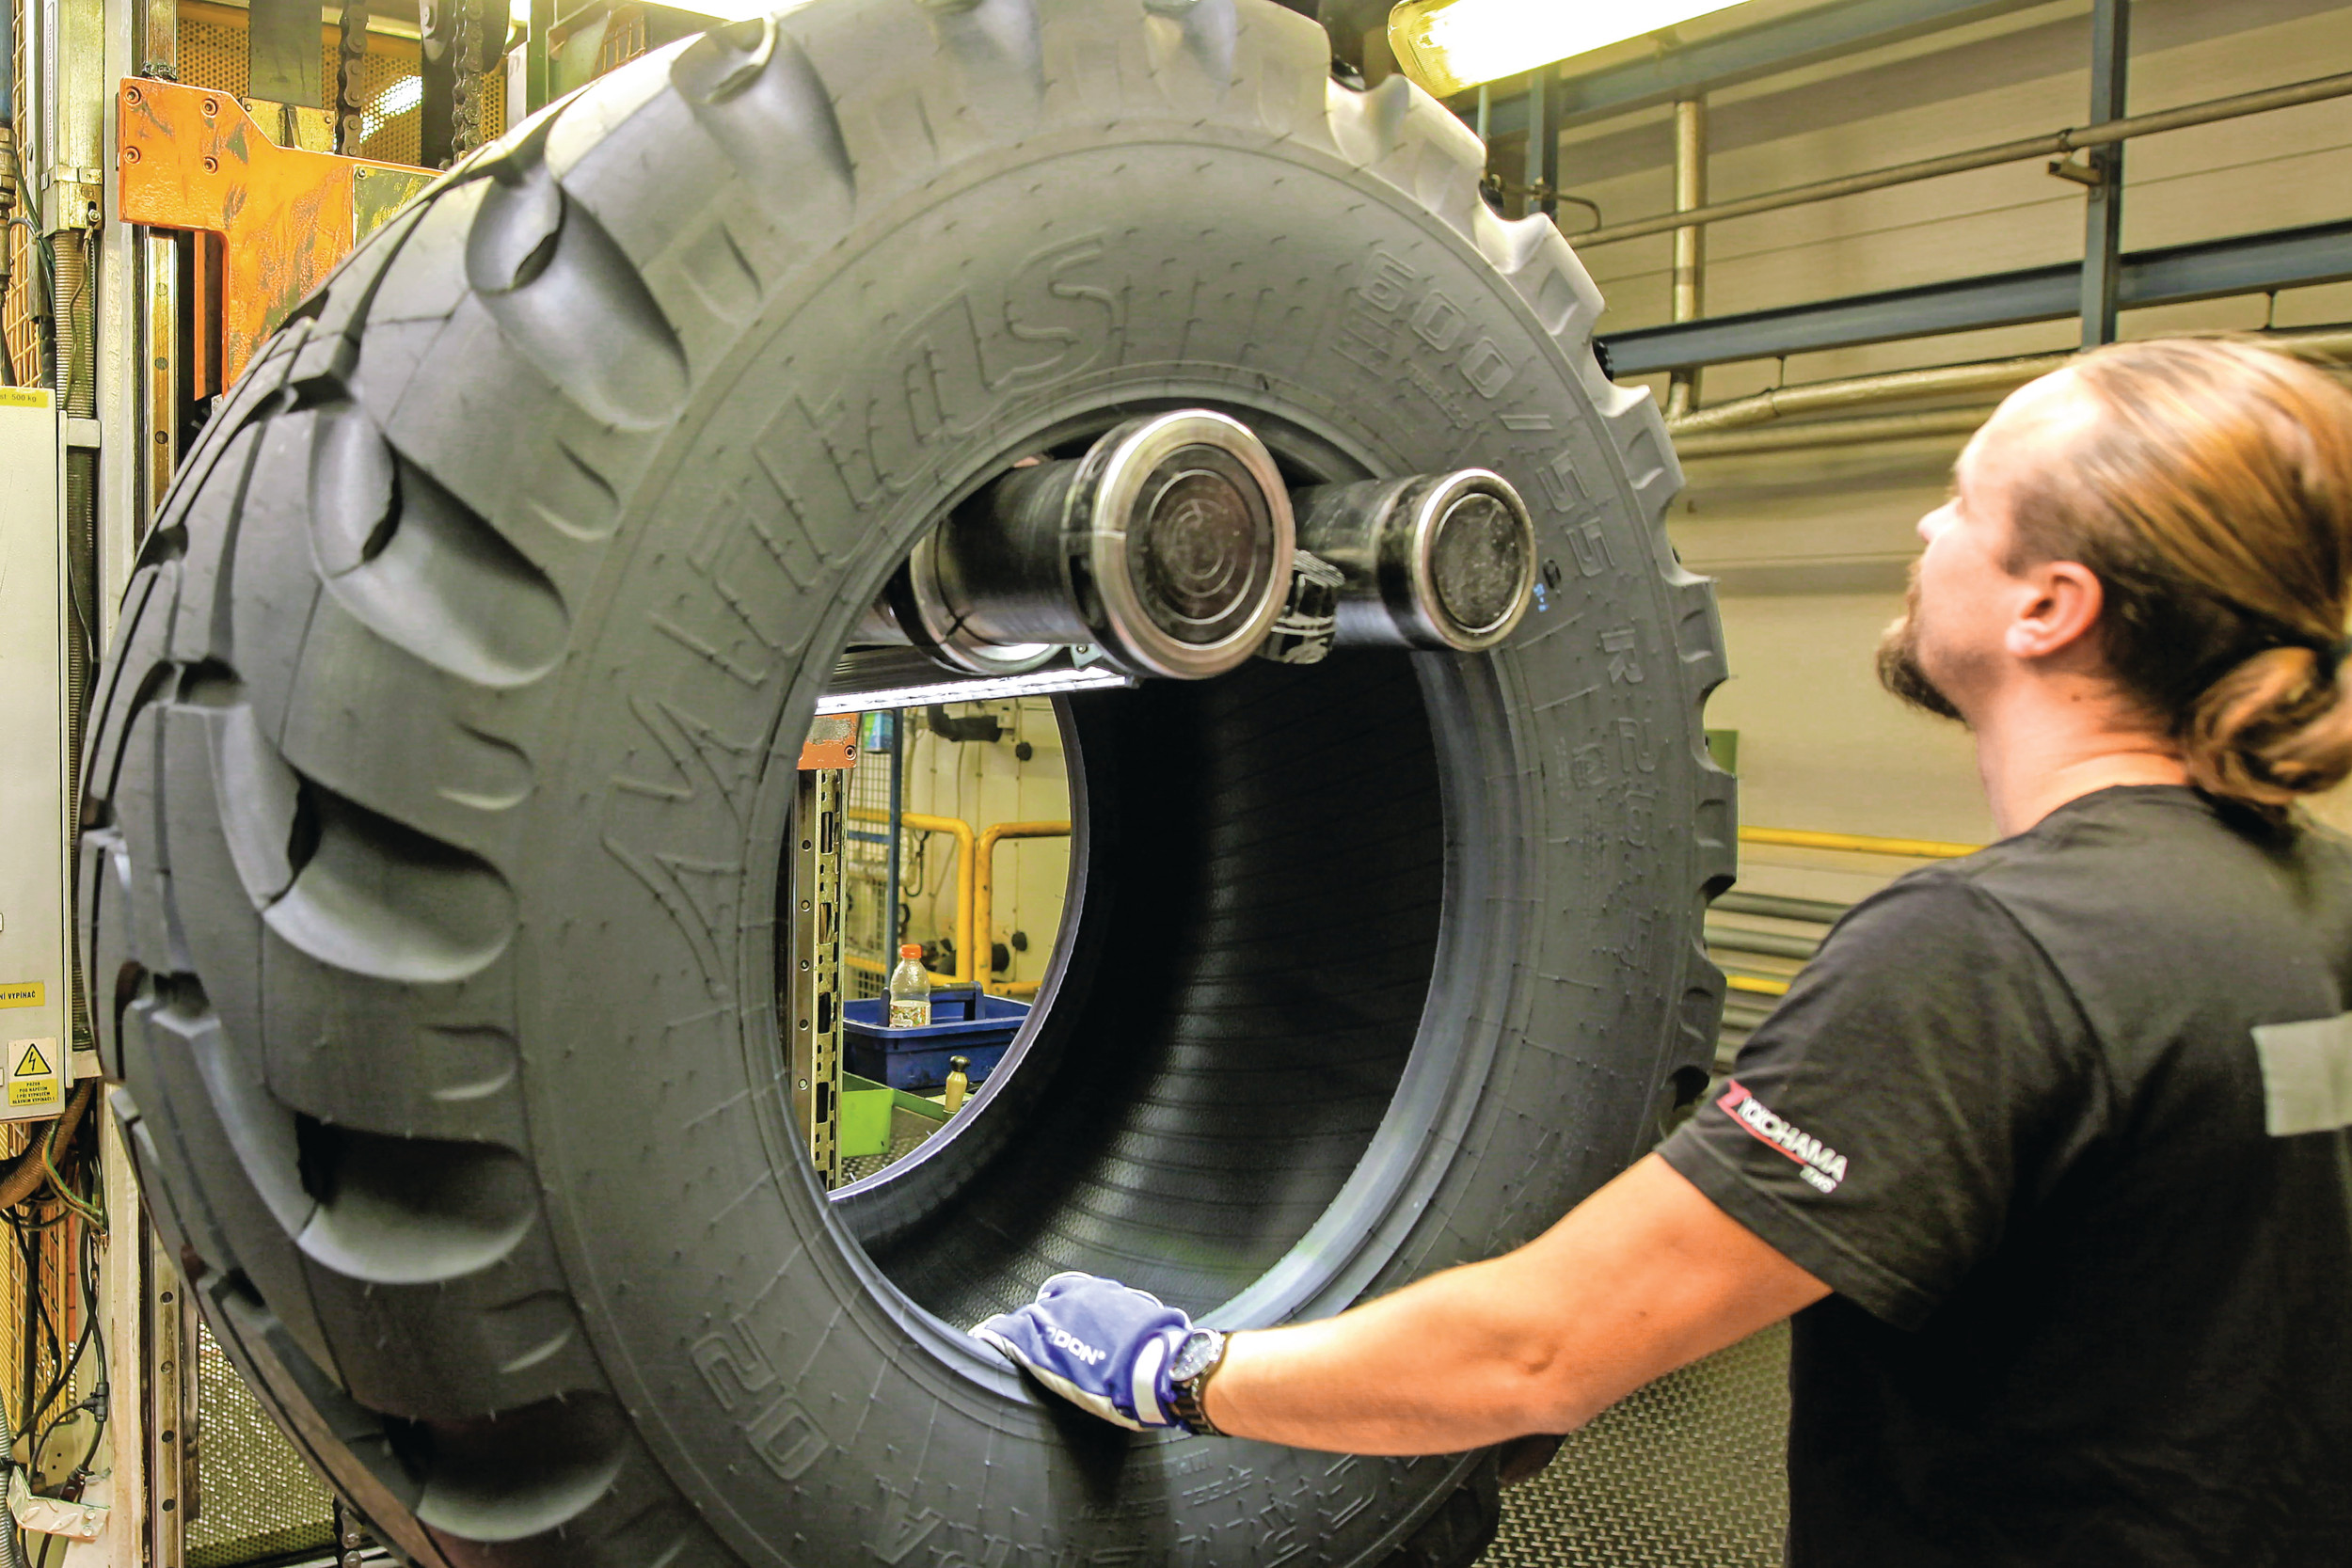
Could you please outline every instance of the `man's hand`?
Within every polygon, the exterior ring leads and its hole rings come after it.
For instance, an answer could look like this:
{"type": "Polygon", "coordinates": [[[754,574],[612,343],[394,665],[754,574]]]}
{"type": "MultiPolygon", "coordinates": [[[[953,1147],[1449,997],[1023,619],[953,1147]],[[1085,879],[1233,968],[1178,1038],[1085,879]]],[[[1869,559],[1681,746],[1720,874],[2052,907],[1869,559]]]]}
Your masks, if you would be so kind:
{"type": "Polygon", "coordinates": [[[1101,1276],[1065,1272],[1046,1280],[1031,1305],[988,1320],[970,1330],[1058,1395],[1094,1415],[1136,1432],[1182,1425],[1171,1407],[1175,1393],[1167,1371],[1173,1354],[1192,1326],[1186,1315],[1145,1292],[1101,1276]]]}
{"type": "MultiPolygon", "coordinates": [[[[1445,1271],[1331,1319],[1230,1335],[1218,1369],[1203,1382],[1203,1416],[1217,1433],[1291,1446],[1360,1454],[1453,1453],[1537,1433],[1570,1432],[1627,1392],[1821,1299],[1828,1288],[1744,1227],[1654,1154],[1637,1163],[1533,1243],[1496,1259],[1445,1271]]],[[[1097,1416],[1135,1430],[1179,1427],[1168,1364],[1192,1327],[1184,1315],[1142,1291],[1082,1273],[1049,1278],[1033,1305],[986,1322],[971,1331],[1062,1396],[1097,1416]]]]}

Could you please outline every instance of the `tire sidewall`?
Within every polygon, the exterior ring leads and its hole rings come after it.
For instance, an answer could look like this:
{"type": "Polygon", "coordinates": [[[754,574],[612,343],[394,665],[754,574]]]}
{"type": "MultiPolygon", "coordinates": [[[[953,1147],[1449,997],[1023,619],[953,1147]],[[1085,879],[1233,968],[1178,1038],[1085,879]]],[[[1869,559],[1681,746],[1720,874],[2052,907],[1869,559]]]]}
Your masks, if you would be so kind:
{"type": "Polygon", "coordinates": [[[1438,979],[1405,1090],[1357,1185],[1383,1185],[1386,1217],[1273,1307],[1313,1313],[1531,1237],[1625,1164],[1666,1069],[1700,873],[1680,832],[1698,804],[1695,721],[1653,531],[1580,366],[1478,247],[1392,185],[1310,147],[1232,144],[1199,126],[1132,129],[1002,152],[835,247],[846,262],[770,306],[670,436],[578,612],[571,654],[539,746],[533,825],[511,876],[520,900],[521,1053],[539,1179],[583,1322],[619,1396],[671,1476],[735,1550],[753,1562],[1214,1562],[1221,1537],[1252,1540],[1251,1560],[1368,1560],[1444,1495],[1465,1459],[1367,1460],[1234,1444],[1131,1438],[1048,1407],[1002,1365],[890,1290],[829,1213],[788,1127],[773,994],[776,876],[802,732],[852,615],[940,508],[1008,457],[1111,406],[1201,403],[1286,424],[1356,473],[1397,473],[1483,464],[1514,482],[1536,515],[1545,602],[1501,654],[1422,661],[1445,769],[1452,857],[1438,979]]]}

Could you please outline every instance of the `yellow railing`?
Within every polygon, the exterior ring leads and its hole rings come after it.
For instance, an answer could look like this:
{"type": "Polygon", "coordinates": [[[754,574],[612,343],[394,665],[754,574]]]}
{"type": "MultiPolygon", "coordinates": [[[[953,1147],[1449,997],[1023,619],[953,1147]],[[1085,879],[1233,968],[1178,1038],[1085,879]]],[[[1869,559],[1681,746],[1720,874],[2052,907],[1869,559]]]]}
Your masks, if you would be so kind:
{"type": "MultiPolygon", "coordinates": [[[[972,860],[976,873],[973,921],[980,942],[993,944],[992,923],[993,910],[993,853],[998,844],[1007,839],[1026,839],[1068,836],[1073,829],[1069,821],[999,822],[981,832],[972,860]]],[[[1011,982],[997,984],[984,981],[984,987],[1004,994],[1035,993],[1037,982],[1011,982]]]]}
{"type": "MultiPolygon", "coordinates": [[[[974,973],[972,942],[975,888],[975,834],[969,824],[956,818],[903,812],[898,818],[902,826],[920,832],[947,833],[955,839],[957,857],[957,883],[954,926],[956,970],[952,975],[931,974],[933,985],[971,984],[974,973]]],[[[871,808],[852,807],[846,813],[852,821],[888,823],[887,813],[871,808]]],[[[887,961],[896,954],[886,954],[884,965],[852,957],[846,959],[850,967],[887,973],[887,961]]],[[[889,933],[896,925],[896,911],[884,911],[884,932],[889,933]]]]}
{"type": "MultiPolygon", "coordinates": [[[[1740,842],[1764,846],[1853,852],[1917,859],[1952,859],[1975,853],[1981,846],[1955,842],[1887,837],[1804,830],[1743,826],[1738,831],[1740,842]]],[[[1726,975],[1726,985],[1732,990],[1763,996],[1783,997],[1791,986],[1788,978],[1748,974],[1733,973],[1726,975]]]]}
{"type": "Polygon", "coordinates": [[[1846,851],[1926,859],[1956,858],[1974,853],[1982,846],[1953,842],[1885,837],[1813,831],[1743,826],[1738,831],[1741,843],[1778,847],[1846,851]]]}
{"type": "MultiPolygon", "coordinates": [[[[957,883],[954,928],[957,956],[955,973],[946,975],[927,971],[934,986],[973,984],[976,975],[985,974],[977,944],[991,942],[993,851],[1005,839],[1067,837],[1073,829],[1068,821],[1009,822],[993,825],[976,837],[970,825],[961,819],[916,813],[900,813],[901,825],[919,832],[947,833],[954,838],[957,848],[957,883]]],[[[984,988],[1008,995],[1034,994],[1038,982],[982,982],[984,988]]],[[[888,974],[890,954],[881,962],[850,954],[844,960],[847,966],[868,973],[888,974]]],[[[887,813],[861,806],[847,812],[851,821],[887,823],[887,813]]],[[[892,924],[885,911],[885,928],[892,924]]]]}

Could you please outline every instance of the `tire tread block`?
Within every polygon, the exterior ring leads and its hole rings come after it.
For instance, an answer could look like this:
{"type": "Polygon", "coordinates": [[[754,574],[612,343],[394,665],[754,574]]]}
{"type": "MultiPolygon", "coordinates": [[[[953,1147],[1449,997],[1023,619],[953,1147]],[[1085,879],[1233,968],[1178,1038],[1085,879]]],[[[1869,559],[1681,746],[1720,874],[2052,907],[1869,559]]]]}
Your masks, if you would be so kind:
{"type": "Polygon", "coordinates": [[[323,1368],[334,1365],[328,1342],[315,1316],[285,1214],[299,1224],[310,1205],[295,1170],[272,1164],[294,1159],[292,1116],[278,1124],[264,1090],[241,1076],[209,1014],[189,1014],[167,1002],[150,999],[129,1008],[124,1031],[126,1065],[132,1084],[147,1085],[142,1124],[186,1220],[198,1228],[187,1238],[209,1266],[244,1275],[313,1362],[323,1368]],[[228,1090],[233,1123],[213,1094],[228,1090]],[[185,1184],[168,1180],[176,1164],[185,1184]],[[256,1185],[257,1169],[268,1186],[256,1185]]]}

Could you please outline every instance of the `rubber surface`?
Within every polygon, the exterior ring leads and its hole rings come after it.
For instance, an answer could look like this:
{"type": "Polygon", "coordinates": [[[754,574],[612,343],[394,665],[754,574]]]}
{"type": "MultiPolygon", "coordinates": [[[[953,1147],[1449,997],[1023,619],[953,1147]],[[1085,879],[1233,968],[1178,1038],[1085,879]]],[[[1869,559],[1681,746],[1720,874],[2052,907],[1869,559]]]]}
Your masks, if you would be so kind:
{"type": "Polygon", "coordinates": [[[1723,666],[1709,593],[1674,562],[1659,523],[1679,475],[1648,396],[1606,383],[1588,347],[1599,298],[1550,225],[1500,221],[1478,199],[1476,141],[1401,79],[1361,94],[1331,81],[1320,30],[1260,0],[820,0],[634,61],[475,155],[366,244],[262,352],[189,454],[131,587],[86,745],[80,936],[106,1065],[156,1218],[188,1262],[213,1328],[306,1449],[410,1560],[441,1568],[1281,1563],[1438,1568],[1491,1526],[1491,1459],[1373,1460],[1111,1433],[1041,1401],[949,1320],[1058,1264],[1130,1270],[1234,1325],[1314,1314],[1533,1235],[1644,1148],[1663,1111],[1702,1084],[1722,988],[1697,943],[1703,900],[1732,870],[1731,784],[1704,761],[1697,712],[1723,666]],[[1545,600],[1496,655],[1348,658],[1079,707],[1087,884],[1022,1069],[994,1076],[968,1129],[838,1203],[816,1189],[787,1124],[773,997],[780,856],[800,736],[850,619],[931,517],[1021,452],[1059,449],[1136,411],[1188,404],[1244,418],[1301,483],[1490,466],[1536,509],[1545,600]]]}
{"type": "Polygon", "coordinates": [[[842,1207],[899,1289],[950,1323],[971,1323],[1029,1297],[1048,1275],[1074,1266],[1112,1274],[1197,1315],[1235,1297],[1277,1263],[1329,1207],[1389,1111],[1425,1009],[1440,924],[1445,832],[1432,736],[1410,664],[1401,656],[1375,653],[1304,668],[1258,661],[1222,679],[1073,699],[1073,727],[1088,830],[1078,906],[1088,954],[1065,971],[1041,1029],[971,1138],[953,1138],[868,1198],[861,1192],[842,1207]],[[882,1209],[920,1215],[915,1227],[885,1235],[864,1222],[882,1209]]]}

